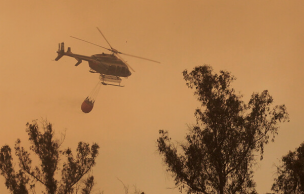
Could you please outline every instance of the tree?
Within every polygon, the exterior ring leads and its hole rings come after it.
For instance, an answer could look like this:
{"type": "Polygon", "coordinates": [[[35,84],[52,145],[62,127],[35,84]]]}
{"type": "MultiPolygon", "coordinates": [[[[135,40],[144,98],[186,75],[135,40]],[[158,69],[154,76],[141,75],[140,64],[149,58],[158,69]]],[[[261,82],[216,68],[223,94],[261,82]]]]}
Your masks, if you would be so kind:
{"type": "Polygon", "coordinates": [[[98,154],[99,147],[96,143],[91,146],[87,143],[79,142],[76,156],[74,157],[70,148],[64,150],[60,149],[62,143],[58,140],[54,139],[54,133],[51,122],[43,121],[42,125],[43,130],[41,130],[36,120],[31,123],[26,123],[26,132],[28,133],[30,144],[31,144],[30,149],[40,159],[40,166],[32,167],[32,160],[30,157],[30,153],[22,147],[20,139],[17,139],[14,149],[19,161],[20,170],[16,172],[13,166],[13,160],[10,147],[6,145],[1,148],[0,155],[0,170],[5,179],[5,186],[14,194],[27,194],[30,192],[35,193],[35,186],[37,182],[41,183],[45,188],[47,194],[70,194],[81,189],[81,194],[89,194],[92,190],[94,183],[94,176],[88,176],[85,180],[83,176],[89,173],[89,172],[95,164],[95,160],[98,154]],[[59,181],[55,179],[55,174],[61,170],[61,180],[59,181]],[[63,167],[59,168],[59,162],[63,156],[67,159],[63,163],[63,167]]]}
{"type": "Polygon", "coordinates": [[[242,96],[235,93],[235,90],[229,86],[236,78],[226,71],[220,71],[219,75],[214,73],[210,66],[205,65],[203,66],[195,67],[192,72],[183,71],[183,75],[189,88],[195,89],[195,94],[202,107],[196,109],[195,114],[197,122],[194,126],[189,127],[189,133],[185,136],[186,142],[177,145],[173,143],[166,130],[159,130],[160,136],[157,141],[159,154],[163,156],[167,169],[175,179],[175,185],[182,191],[184,188],[189,193],[218,193],[222,194],[233,193],[256,193],[255,188],[255,183],[252,178],[253,174],[252,167],[255,161],[254,152],[258,150],[261,161],[263,158],[264,145],[268,143],[270,138],[273,141],[278,132],[278,122],[283,122],[288,120],[288,114],[284,105],[271,107],[273,103],[273,99],[266,90],[261,93],[253,93],[247,105],[242,100],[242,96]]]}
{"type": "MultiPolygon", "coordinates": [[[[117,178],[122,184],[124,188],[125,194],[129,194],[129,185],[126,185],[122,182],[124,181],[122,181],[118,178],[117,178]]],[[[134,185],[133,184],[134,188],[134,194],[146,194],[140,190],[134,185]]]]}
{"type": "Polygon", "coordinates": [[[288,194],[297,193],[304,193],[304,143],[302,143],[299,148],[298,148],[293,152],[289,151],[289,152],[286,156],[282,157],[282,165],[277,167],[277,173],[278,177],[275,180],[272,186],[272,191],[276,192],[277,193],[284,193],[288,194]]]}

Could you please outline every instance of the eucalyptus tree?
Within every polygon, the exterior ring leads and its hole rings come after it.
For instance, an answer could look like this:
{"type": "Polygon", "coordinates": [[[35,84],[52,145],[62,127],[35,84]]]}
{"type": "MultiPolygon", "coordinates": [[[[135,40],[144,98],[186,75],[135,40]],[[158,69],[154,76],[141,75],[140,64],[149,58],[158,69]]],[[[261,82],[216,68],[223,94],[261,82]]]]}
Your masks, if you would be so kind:
{"type": "Polygon", "coordinates": [[[165,165],[174,178],[175,183],[182,193],[183,189],[190,193],[202,193],[206,194],[215,193],[225,194],[230,193],[256,193],[253,178],[253,166],[256,160],[254,154],[258,153],[261,161],[263,158],[264,146],[270,141],[274,141],[275,137],[278,133],[278,123],[288,121],[288,115],[285,105],[273,105],[273,98],[266,89],[260,93],[253,93],[248,103],[245,103],[242,99],[242,95],[236,93],[231,84],[236,78],[230,72],[222,71],[218,74],[213,72],[212,66],[205,65],[196,67],[189,73],[184,69],[183,74],[184,78],[188,87],[195,90],[194,94],[202,105],[195,110],[196,124],[190,127],[188,132],[185,138],[185,142],[176,144],[169,136],[168,132],[164,130],[159,131],[160,135],[158,139],[158,151],[163,157],[165,165]]]}
{"type": "Polygon", "coordinates": [[[0,170],[1,174],[5,179],[5,184],[12,194],[20,194],[35,193],[35,187],[37,183],[39,183],[44,186],[47,194],[68,194],[80,192],[83,194],[87,194],[91,193],[94,183],[94,177],[88,174],[92,168],[96,164],[95,160],[98,155],[99,146],[95,143],[91,146],[87,143],[79,142],[76,151],[76,155],[74,157],[70,148],[65,149],[61,149],[61,145],[63,141],[54,138],[54,133],[52,124],[46,121],[42,121],[42,130],[36,119],[31,123],[26,123],[26,132],[28,133],[30,145],[30,150],[39,158],[39,165],[34,166],[29,152],[21,145],[21,140],[17,139],[14,149],[18,159],[19,167],[18,171],[14,167],[11,146],[5,145],[1,148],[0,155],[0,170]],[[57,180],[56,174],[60,175],[61,179],[57,180]],[[88,175],[87,178],[83,176],[88,175]]]}
{"type": "Polygon", "coordinates": [[[291,151],[286,155],[282,157],[282,163],[281,165],[277,167],[277,177],[276,177],[272,186],[272,191],[279,193],[293,194],[294,193],[304,193],[304,143],[302,143],[295,151],[291,152],[291,151]]]}

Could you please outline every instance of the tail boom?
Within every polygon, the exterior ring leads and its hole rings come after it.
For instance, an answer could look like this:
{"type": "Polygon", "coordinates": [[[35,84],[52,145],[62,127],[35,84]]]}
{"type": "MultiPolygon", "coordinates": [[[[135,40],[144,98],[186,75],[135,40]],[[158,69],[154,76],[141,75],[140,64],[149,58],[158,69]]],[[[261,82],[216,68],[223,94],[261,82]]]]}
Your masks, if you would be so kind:
{"type": "Polygon", "coordinates": [[[57,61],[62,57],[65,55],[68,56],[75,58],[77,61],[78,62],[74,65],[77,66],[83,61],[81,60],[90,61],[94,61],[95,63],[95,60],[90,57],[82,55],[75,54],[71,52],[71,48],[69,46],[66,53],[64,50],[64,43],[62,42],[63,43],[59,43],[59,47],[57,52],[58,54],[58,55],[55,59],[55,61],[57,61]]]}

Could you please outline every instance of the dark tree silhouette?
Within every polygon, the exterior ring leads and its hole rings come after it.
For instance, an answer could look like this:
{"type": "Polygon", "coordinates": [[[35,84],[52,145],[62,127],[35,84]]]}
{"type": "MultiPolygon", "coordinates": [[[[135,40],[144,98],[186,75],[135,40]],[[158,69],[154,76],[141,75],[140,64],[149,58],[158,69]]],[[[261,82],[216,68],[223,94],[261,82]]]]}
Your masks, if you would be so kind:
{"type": "Polygon", "coordinates": [[[30,157],[30,153],[22,147],[20,139],[17,140],[15,146],[15,153],[19,160],[19,165],[20,169],[17,173],[13,166],[13,160],[10,147],[6,145],[1,148],[0,157],[0,170],[5,179],[5,186],[14,194],[28,194],[31,190],[34,194],[35,184],[38,182],[45,186],[46,194],[70,194],[81,187],[81,193],[86,194],[90,193],[94,184],[94,176],[89,176],[85,179],[84,177],[92,168],[95,164],[95,160],[98,154],[99,145],[94,144],[90,147],[88,143],[79,142],[77,149],[76,157],[73,156],[70,148],[63,150],[60,149],[61,141],[54,139],[54,132],[52,128],[52,124],[46,121],[42,121],[42,131],[39,126],[36,120],[31,123],[26,123],[26,132],[28,133],[30,144],[31,144],[30,149],[40,159],[40,166],[32,167],[32,160],[30,157]],[[66,159],[63,163],[63,167],[59,169],[59,160],[65,156],[66,159]],[[61,170],[61,180],[59,181],[55,179],[55,174],[61,170]],[[76,187],[78,183],[83,185],[76,187]]]}
{"type": "Polygon", "coordinates": [[[202,193],[206,194],[215,193],[225,194],[232,193],[256,193],[252,168],[255,160],[254,155],[255,150],[259,152],[261,161],[263,157],[264,145],[268,143],[270,138],[273,142],[278,129],[278,122],[282,122],[288,120],[288,114],[284,105],[271,107],[273,103],[273,99],[265,89],[261,94],[253,93],[248,104],[243,103],[241,95],[236,94],[234,89],[230,87],[231,82],[236,78],[226,71],[220,71],[220,74],[213,73],[210,66],[205,65],[197,67],[189,74],[186,69],[183,74],[189,88],[195,89],[195,94],[202,106],[195,111],[195,115],[197,120],[197,124],[189,128],[189,132],[186,136],[186,143],[182,143],[178,145],[174,144],[169,136],[167,131],[160,130],[160,136],[157,141],[159,153],[163,156],[167,169],[175,179],[175,183],[182,193],[183,189],[190,193],[202,193]]]}
{"type": "Polygon", "coordinates": [[[304,143],[302,143],[299,148],[298,148],[293,152],[289,151],[287,155],[282,158],[282,165],[278,167],[277,168],[277,172],[278,176],[275,180],[273,185],[272,186],[272,191],[279,193],[291,194],[294,193],[304,193],[304,143]]]}

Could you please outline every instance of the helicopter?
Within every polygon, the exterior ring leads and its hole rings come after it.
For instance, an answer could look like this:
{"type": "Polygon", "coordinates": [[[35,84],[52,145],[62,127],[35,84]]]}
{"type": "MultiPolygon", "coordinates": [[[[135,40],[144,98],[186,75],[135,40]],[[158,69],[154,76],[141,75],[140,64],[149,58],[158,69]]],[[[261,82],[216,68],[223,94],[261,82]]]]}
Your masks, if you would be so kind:
{"type": "Polygon", "coordinates": [[[124,87],[120,85],[122,80],[121,77],[125,77],[125,78],[129,77],[132,73],[131,73],[130,69],[135,72],[133,68],[120,56],[120,54],[137,58],[147,60],[153,62],[160,63],[160,62],[153,60],[129,54],[123,53],[113,48],[97,26],[97,29],[106,41],[110,48],[108,48],[89,42],[88,41],[71,36],[71,37],[88,43],[105,49],[112,52],[111,54],[101,53],[103,54],[95,54],[91,56],[80,55],[72,53],[70,46],[65,53],[64,42],[60,43],[59,44],[58,52],[57,50],[58,55],[54,61],[58,61],[61,57],[66,56],[72,57],[77,60],[76,67],[83,62],[81,61],[88,61],[90,69],[89,72],[94,73],[99,73],[100,75],[99,77],[103,85],[110,85],[124,87]]]}

